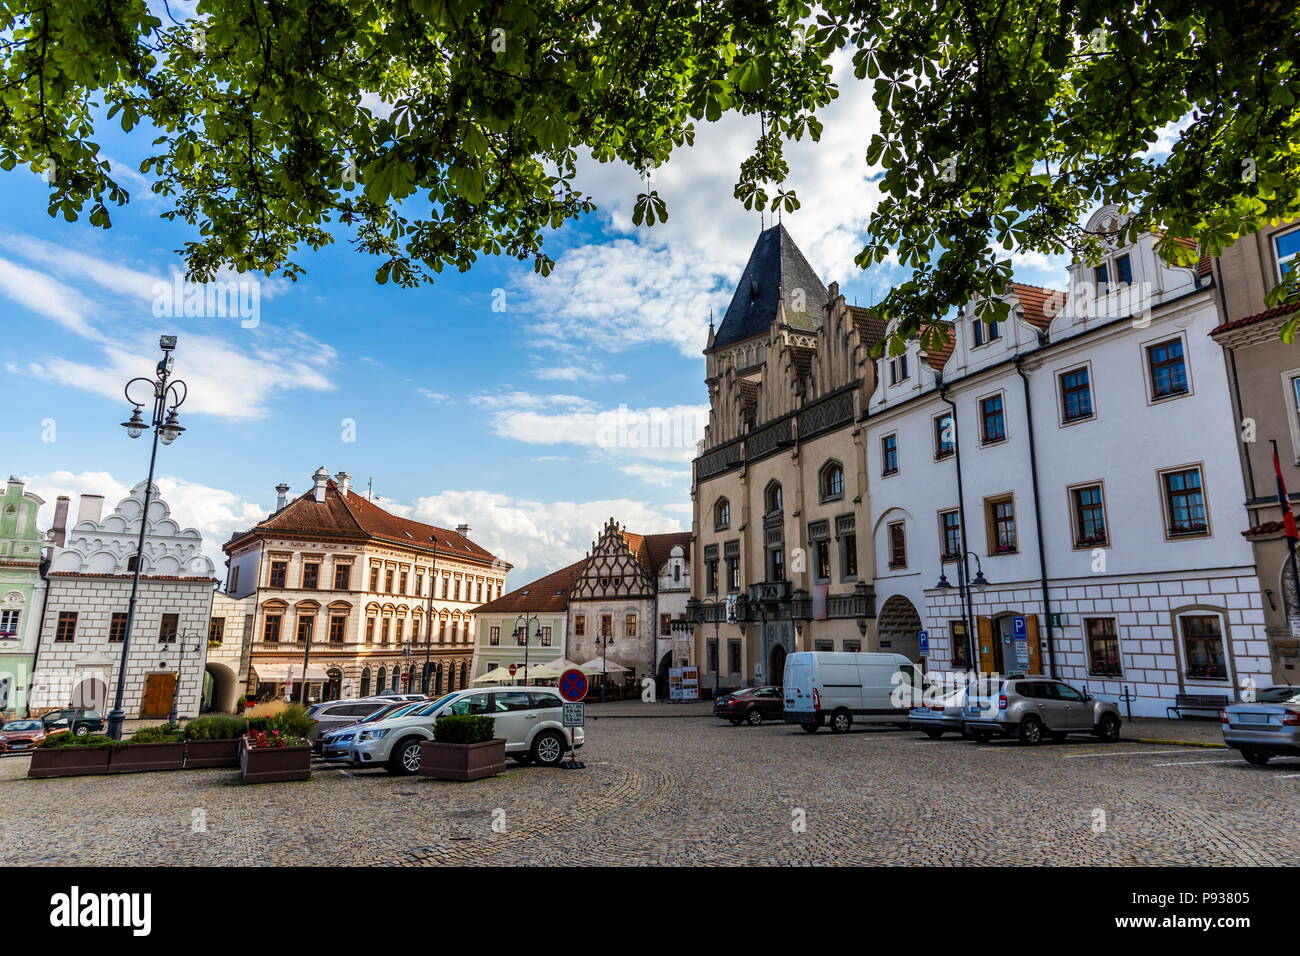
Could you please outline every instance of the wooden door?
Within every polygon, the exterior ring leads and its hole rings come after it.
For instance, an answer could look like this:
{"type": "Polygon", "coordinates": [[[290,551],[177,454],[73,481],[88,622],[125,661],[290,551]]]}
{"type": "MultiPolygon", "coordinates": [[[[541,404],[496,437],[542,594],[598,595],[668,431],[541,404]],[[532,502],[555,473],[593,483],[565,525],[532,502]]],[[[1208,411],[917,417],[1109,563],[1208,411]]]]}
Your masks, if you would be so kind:
{"type": "Polygon", "coordinates": [[[1038,615],[1029,613],[1026,617],[1026,629],[1029,657],[1028,673],[1037,675],[1046,673],[1042,668],[1041,642],[1038,620],[1038,615]]]}
{"type": "Polygon", "coordinates": [[[977,621],[977,649],[979,661],[979,670],[984,673],[997,673],[998,669],[995,648],[995,637],[992,619],[986,616],[978,616],[977,621]]]}
{"type": "Polygon", "coordinates": [[[168,716],[171,708],[177,675],[168,673],[156,673],[147,675],[141,706],[141,718],[164,718],[168,716]]]}

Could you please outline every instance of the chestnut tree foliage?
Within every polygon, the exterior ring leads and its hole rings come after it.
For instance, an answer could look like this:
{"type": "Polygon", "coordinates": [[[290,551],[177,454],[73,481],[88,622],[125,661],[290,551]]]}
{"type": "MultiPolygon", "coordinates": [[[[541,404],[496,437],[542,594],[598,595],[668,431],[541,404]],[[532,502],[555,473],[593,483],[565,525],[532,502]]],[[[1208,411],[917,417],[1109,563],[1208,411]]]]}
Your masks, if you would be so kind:
{"type": "MultiPolygon", "coordinates": [[[[841,48],[852,52],[853,82],[870,82],[881,123],[862,161],[880,170],[882,195],[858,261],[864,268],[892,254],[913,272],[878,307],[906,336],[943,334],[930,320],[976,298],[996,296],[1010,277],[1009,250],[1096,258],[1104,239],[1079,225],[1098,202],[1117,202],[1129,212],[1121,240],[1142,230],[1163,230],[1162,253],[1186,265],[1199,254],[1178,239],[1192,239],[1211,254],[1264,224],[1300,216],[1299,6],[1279,0],[1051,0],[826,0],[816,5],[790,0],[202,0],[180,12],[161,0],[0,0],[0,168],[24,167],[46,177],[50,214],[109,228],[112,208],[130,199],[97,143],[109,123],[145,140],[140,168],[166,203],[164,215],[195,227],[183,251],[191,279],[207,280],[221,267],[296,277],[299,251],[345,236],[379,260],[377,281],[413,285],[450,266],[465,271],[481,254],[513,256],[549,272],[544,235],[594,208],[574,183],[579,151],[649,171],[692,144],[696,124],[734,112],[763,118],[761,135],[739,169],[735,197],[748,208],[797,209],[782,145],[821,132],[818,113],[837,95],[829,62],[841,48]],[[1152,152],[1162,135],[1173,149],[1152,152]]],[[[633,218],[651,227],[669,215],[649,175],[633,218]]]]}

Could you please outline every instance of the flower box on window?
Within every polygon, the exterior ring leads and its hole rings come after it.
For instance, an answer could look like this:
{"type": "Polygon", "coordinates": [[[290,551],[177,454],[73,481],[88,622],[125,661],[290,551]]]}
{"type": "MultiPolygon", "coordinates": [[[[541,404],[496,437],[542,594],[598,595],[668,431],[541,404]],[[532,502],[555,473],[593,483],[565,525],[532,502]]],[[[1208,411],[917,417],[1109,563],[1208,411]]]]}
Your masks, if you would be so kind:
{"type": "Polygon", "coordinates": [[[1202,522],[1187,524],[1176,524],[1171,527],[1171,536],[1178,536],[1198,534],[1204,534],[1208,529],[1208,525],[1202,522]]]}
{"type": "Polygon", "coordinates": [[[1108,535],[1104,533],[1088,535],[1078,536],[1075,541],[1075,546],[1080,548],[1091,547],[1108,544],[1108,535]]]}
{"type": "Polygon", "coordinates": [[[1017,546],[1013,544],[1005,544],[1001,545],[997,545],[992,549],[991,554],[996,555],[1000,555],[1016,553],[1017,549],[1017,546]]]}

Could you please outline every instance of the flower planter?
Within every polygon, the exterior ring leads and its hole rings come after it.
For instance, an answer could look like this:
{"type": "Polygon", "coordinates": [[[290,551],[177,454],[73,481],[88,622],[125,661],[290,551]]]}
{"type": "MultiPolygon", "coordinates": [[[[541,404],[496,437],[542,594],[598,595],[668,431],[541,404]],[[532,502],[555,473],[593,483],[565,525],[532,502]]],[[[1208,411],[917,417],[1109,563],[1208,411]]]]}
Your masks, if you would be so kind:
{"type": "Polygon", "coordinates": [[[240,738],[192,740],[186,742],[185,768],[230,767],[240,766],[240,738]]]}
{"type": "Polygon", "coordinates": [[[110,756],[116,748],[102,746],[96,747],[39,747],[31,751],[31,760],[28,777],[57,777],[108,773],[110,756]]]}
{"type": "Polygon", "coordinates": [[[421,760],[420,775],[440,779],[464,781],[475,780],[499,774],[505,770],[505,738],[495,738],[481,743],[471,744],[441,743],[427,740],[421,743],[421,760]]]}
{"type": "Polygon", "coordinates": [[[239,754],[239,763],[244,781],[248,783],[275,782],[310,779],[311,748],[309,744],[285,747],[251,747],[247,738],[242,738],[239,754]]]}
{"type": "Polygon", "coordinates": [[[109,773],[184,769],[185,741],[174,742],[129,744],[121,748],[112,748],[108,768],[109,773]]]}

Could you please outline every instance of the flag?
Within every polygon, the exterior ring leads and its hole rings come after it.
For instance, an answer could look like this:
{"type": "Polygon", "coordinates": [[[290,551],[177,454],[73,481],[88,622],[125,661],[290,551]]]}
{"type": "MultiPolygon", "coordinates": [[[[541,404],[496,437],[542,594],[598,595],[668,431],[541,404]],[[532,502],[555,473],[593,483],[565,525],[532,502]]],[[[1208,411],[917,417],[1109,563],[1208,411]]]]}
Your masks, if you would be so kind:
{"type": "Polygon", "coordinates": [[[1286,537],[1294,541],[1300,538],[1294,513],[1290,503],[1288,494],[1280,465],[1276,444],[1274,444],[1273,453],[1273,461],[1278,492],[1278,498],[1282,511],[1286,537]]]}

